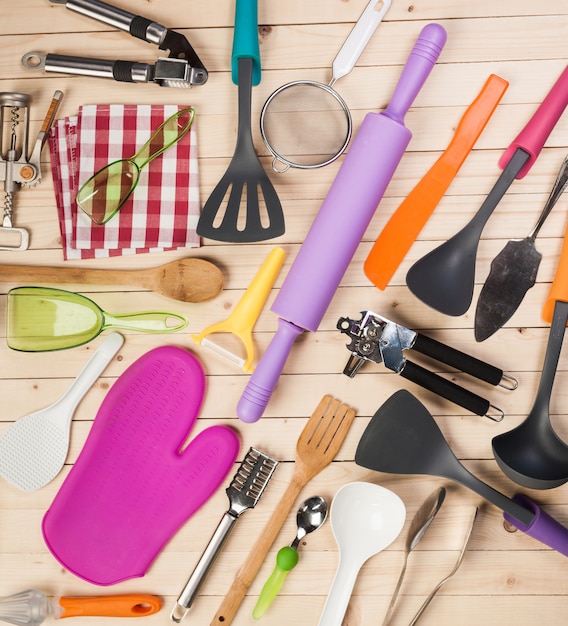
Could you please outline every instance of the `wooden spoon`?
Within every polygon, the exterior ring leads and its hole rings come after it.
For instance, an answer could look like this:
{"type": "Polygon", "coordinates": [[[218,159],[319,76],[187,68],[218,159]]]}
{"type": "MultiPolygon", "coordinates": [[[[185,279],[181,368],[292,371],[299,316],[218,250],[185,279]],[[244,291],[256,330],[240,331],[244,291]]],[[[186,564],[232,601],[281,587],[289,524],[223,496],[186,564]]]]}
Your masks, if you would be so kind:
{"type": "Polygon", "coordinates": [[[315,476],[332,462],[339,450],[355,417],[355,410],[326,394],[322,399],[308,420],[298,439],[293,475],[289,484],[272,515],[236,576],[216,615],[210,624],[214,626],[221,624],[227,626],[232,622],[249,588],[254,580],[279,532],[303,487],[315,476]]]}
{"type": "Polygon", "coordinates": [[[213,299],[223,288],[223,275],[219,268],[209,261],[195,258],[186,258],[167,263],[156,268],[136,270],[103,270],[88,268],[53,267],[41,266],[0,265],[0,282],[35,282],[113,285],[132,285],[141,287],[180,301],[196,303],[213,299]]]}

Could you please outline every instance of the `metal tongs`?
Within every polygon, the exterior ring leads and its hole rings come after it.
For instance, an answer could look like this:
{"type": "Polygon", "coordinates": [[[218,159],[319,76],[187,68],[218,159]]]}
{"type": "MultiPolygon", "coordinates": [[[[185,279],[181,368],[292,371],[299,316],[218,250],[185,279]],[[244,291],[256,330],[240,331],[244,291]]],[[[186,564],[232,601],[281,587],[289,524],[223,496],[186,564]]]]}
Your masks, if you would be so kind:
{"type": "Polygon", "coordinates": [[[345,317],[338,318],[337,328],[352,339],[346,348],[352,353],[342,373],[353,378],[365,361],[383,363],[388,369],[476,414],[500,422],[504,417],[504,412],[481,397],[405,358],[403,351],[412,349],[431,358],[469,374],[494,386],[499,386],[512,391],[518,386],[517,380],[496,367],[396,323],[370,311],[361,311],[361,320],[355,320],[345,317]]]}
{"type": "Polygon", "coordinates": [[[149,19],[128,12],[98,0],[49,0],[55,4],[64,4],[69,9],[129,33],[135,37],[157,45],[160,50],[169,50],[169,56],[158,59],[155,65],[121,60],[108,60],[32,52],[25,54],[22,58],[22,63],[27,69],[66,73],[95,77],[110,78],[120,82],[146,83],[152,81],[163,87],[188,88],[194,85],[202,85],[207,81],[208,73],[205,67],[186,38],[178,32],[169,29],[149,19]]]}

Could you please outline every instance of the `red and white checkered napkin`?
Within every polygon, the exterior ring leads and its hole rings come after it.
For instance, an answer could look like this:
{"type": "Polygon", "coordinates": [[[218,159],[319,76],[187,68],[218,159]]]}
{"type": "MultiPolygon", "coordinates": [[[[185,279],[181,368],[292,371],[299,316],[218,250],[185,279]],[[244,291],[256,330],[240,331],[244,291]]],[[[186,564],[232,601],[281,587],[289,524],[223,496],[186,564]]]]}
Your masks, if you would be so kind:
{"type": "Polygon", "coordinates": [[[132,157],[166,119],[183,107],[176,105],[89,105],[81,107],[78,116],[58,120],[51,130],[49,139],[53,178],[65,259],[95,258],[200,246],[201,240],[195,231],[200,211],[196,129],[195,122],[187,135],[143,168],[135,191],[115,216],[104,225],[97,225],[76,206],[75,197],[80,186],[97,171],[114,160],[132,157]]]}

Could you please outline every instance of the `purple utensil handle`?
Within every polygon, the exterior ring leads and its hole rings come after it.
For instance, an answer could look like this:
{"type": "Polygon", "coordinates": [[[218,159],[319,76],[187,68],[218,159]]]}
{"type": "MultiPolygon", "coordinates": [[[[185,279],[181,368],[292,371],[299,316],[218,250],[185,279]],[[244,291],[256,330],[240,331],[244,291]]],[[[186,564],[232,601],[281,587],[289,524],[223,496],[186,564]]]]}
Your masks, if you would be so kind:
{"type": "Polygon", "coordinates": [[[512,499],[534,513],[534,519],[526,526],[507,513],[504,513],[504,519],[523,532],[544,544],[552,548],[565,556],[568,556],[568,529],[546,513],[535,503],[529,498],[522,494],[517,494],[512,499]]]}
{"type": "Polygon", "coordinates": [[[446,31],[437,24],[430,24],[423,28],[405,66],[393,97],[395,104],[389,104],[390,113],[367,113],[310,229],[271,308],[283,321],[267,350],[259,362],[237,406],[237,413],[240,419],[246,422],[256,421],[260,418],[276,384],[294,340],[303,330],[316,331],[327,308],[403,155],[412,135],[402,122],[404,115],[429,75],[446,40],[446,31]]]}
{"type": "Polygon", "coordinates": [[[278,319],[278,329],[250,378],[237,405],[237,413],[242,422],[253,423],[260,419],[277,383],[295,339],[305,330],[283,319],[278,319]]]}
{"type": "Polygon", "coordinates": [[[415,99],[437,60],[446,42],[447,34],[444,28],[440,24],[432,23],[423,28],[417,40],[405,65],[387,109],[383,114],[398,122],[403,123],[405,115],[415,99]]]}

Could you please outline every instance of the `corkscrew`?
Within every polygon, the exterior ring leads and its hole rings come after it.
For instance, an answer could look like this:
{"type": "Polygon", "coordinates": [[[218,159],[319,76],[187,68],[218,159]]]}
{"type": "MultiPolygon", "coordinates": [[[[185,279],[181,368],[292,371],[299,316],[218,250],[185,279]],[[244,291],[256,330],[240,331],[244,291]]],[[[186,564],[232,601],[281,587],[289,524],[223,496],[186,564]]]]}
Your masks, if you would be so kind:
{"type": "Polygon", "coordinates": [[[56,112],[63,95],[61,91],[56,91],[53,97],[31,153],[29,151],[29,106],[32,98],[27,94],[14,92],[0,92],[0,179],[4,184],[3,219],[0,228],[0,250],[26,250],[29,246],[29,232],[25,229],[15,227],[13,221],[14,197],[19,186],[30,188],[41,182],[41,151],[47,139],[49,129],[54,121],[56,112]]]}

